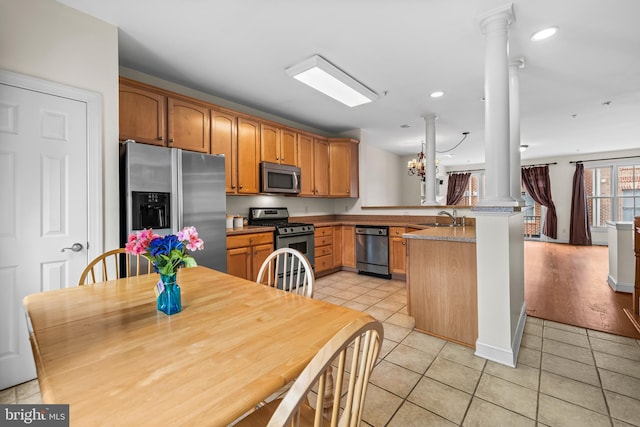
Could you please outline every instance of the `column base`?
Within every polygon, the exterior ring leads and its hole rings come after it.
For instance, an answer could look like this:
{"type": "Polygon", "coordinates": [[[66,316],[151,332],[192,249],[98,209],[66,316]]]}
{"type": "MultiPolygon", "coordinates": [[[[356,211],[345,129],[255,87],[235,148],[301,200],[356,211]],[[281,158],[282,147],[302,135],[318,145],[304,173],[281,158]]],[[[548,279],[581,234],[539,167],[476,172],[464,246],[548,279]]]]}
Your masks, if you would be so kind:
{"type": "Polygon", "coordinates": [[[514,337],[510,348],[500,348],[486,343],[482,343],[479,338],[476,342],[476,348],[475,355],[507,366],[515,368],[517,364],[518,356],[525,325],[526,323],[526,307],[523,303],[514,337]]]}

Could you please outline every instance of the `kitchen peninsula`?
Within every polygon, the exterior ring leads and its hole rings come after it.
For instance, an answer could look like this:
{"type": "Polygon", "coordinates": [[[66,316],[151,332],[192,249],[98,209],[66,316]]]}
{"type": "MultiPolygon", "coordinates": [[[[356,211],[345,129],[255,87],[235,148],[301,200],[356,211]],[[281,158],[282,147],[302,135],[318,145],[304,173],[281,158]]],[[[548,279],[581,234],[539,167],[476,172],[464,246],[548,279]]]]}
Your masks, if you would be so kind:
{"type": "Polygon", "coordinates": [[[408,241],[407,266],[408,312],[415,320],[415,328],[426,333],[474,348],[478,333],[476,238],[474,226],[455,227],[429,227],[402,235],[408,241]]]}

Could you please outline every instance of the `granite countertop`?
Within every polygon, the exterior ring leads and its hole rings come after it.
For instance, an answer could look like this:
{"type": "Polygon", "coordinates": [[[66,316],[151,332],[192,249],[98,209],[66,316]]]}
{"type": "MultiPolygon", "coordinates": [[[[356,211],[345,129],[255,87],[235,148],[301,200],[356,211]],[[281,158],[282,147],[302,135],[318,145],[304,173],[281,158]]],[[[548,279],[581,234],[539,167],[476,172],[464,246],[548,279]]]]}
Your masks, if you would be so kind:
{"type": "Polygon", "coordinates": [[[255,233],[268,232],[273,232],[276,228],[272,226],[245,226],[241,228],[226,229],[226,236],[230,236],[255,233]]]}
{"type": "Polygon", "coordinates": [[[430,240],[451,241],[472,243],[476,243],[475,227],[470,226],[460,227],[439,227],[425,226],[423,229],[408,233],[403,234],[402,238],[413,239],[430,240]]]}

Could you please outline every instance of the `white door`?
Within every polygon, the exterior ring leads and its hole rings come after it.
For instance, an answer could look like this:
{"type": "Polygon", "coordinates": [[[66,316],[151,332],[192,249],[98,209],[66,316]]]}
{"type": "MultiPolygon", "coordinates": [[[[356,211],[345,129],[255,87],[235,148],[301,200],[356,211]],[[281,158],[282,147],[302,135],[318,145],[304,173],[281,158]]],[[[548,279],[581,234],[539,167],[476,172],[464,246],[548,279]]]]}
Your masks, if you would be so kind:
{"type": "Polygon", "coordinates": [[[28,294],[77,285],[79,277],[88,260],[86,247],[88,239],[87,210],[87,105],[83,102],[0,83],[0,339],[0,390],[37,377],[30,348],[22,300],[28,294]],[[76,243],[82,246],[78,251],[64,250],[76,243]]]}

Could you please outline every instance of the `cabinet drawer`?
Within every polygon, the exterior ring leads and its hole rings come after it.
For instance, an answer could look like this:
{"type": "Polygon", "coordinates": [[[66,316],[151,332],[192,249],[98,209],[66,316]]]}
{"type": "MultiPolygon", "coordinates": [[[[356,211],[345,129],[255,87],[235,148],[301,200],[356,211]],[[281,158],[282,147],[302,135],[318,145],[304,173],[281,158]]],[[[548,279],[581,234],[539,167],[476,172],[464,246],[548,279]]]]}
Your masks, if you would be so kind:
{"type": "Polygon", "coordinates": [[[273,233],[269,232],[264,233],[246,234],[231,236],[227,236],[227,249],[237,248],[250,246],[260,244],[265,244],[273,242],[273,233]]]}
{"type": "Polygon", "coordinates": [[[332,255],[333,251],[332,250],[332,246],[322,246],[320,247],[316,247],[315,250],[315,254],[314,254],[316,259],[323,256],[332,255]]]}
{"type": "Polygon", "coordinates": [[[315,270],[316,272],[320,272],[326,270],[327,270],[333,267],[333,258],[330,254],[325,256],[316,256],[315,259],[315,270]]]}
{"type": "Polygon", "coordinates": [[[331,245],[333,242],[333,238],[332,236],[328,236],[320,237],[316,236],[314,240],[314,244],[315,248],[317,248],[321,246],[331,245]]]}
{"type": "Polygon", "coordinates": [[[315,236],[316,238],[321,237],[325,237],[334,235],[333,234],[333,227],[326,226],[328,227],[321,227],[315,228],[315,236]]]}

